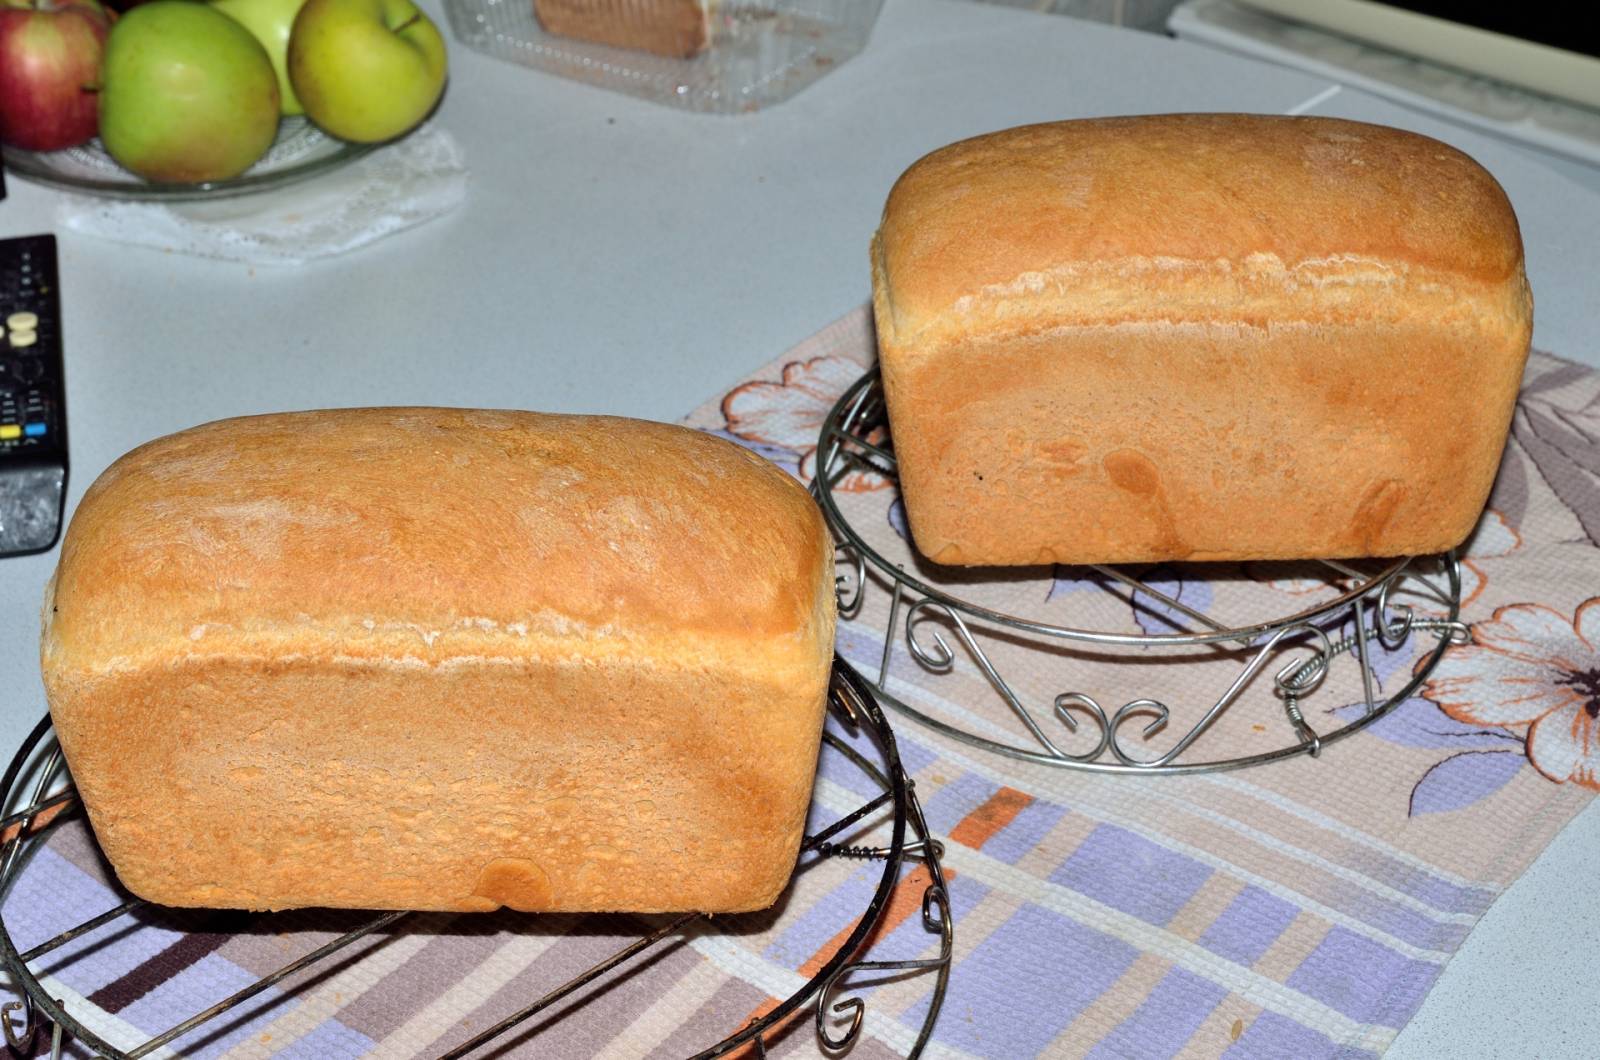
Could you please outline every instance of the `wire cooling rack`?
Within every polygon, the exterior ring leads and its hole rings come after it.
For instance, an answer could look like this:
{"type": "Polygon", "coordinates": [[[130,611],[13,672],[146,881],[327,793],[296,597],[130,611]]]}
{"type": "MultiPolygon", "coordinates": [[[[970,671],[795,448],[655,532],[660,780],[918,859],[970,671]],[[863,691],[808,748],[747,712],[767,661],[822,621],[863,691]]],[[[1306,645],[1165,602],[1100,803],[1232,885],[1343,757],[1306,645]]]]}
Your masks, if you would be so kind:
{"type": "MultiPolygon", "coordinates": [[[[894,737],[868,684],[847,662],[836,658],[828,702],[837,732],[824,731],[823,767],[848,765],[865,776],[871,795],[855,808],[803,838],[796,878],[841,858],[881,863],[882,870],[866,904],[841,913],[836,947],[792,995],[692,1055],[765,1057],[767,1043],[809,1009],[821,1047],[830,1054],[849,1048],[862,1033],[866,1002],[851,993],[856,985],[924,973],[933,977],[930,1001],[908,1055],[919,1055],[932,1032],[948,979],[953,927],[938,843],[931,838],[912,784],[903,771],[894,737]],[[914,863],[926,872],[920,918],[934,956],[888,960],[874,955],[875,933],[896,886],[910,883],[907,866],[914,863]]],[[[106,1026],[86,1000],[64,1004],[41,976],[43,960],[73,942],[89,943],[115,931],[145,930],[153,918],[166,930],[215,932],[215,911],[161,909],[123,892],[114,907],[86,916],[77,925],[20,952],[5,921],[16,886],[54,829],[82,812],[46,716],[22,744],[0,782],[5,807],[24,804],[0,823],[0,961],[23,994],[0,1008],[0,1028],[14,1055],[61,1057],[64,1041],[73,1041],[104,1057],[133,1059],[176,1052],[271,987],[295,993],[326,972],[369,957],[355,943],[403,936],[418,915],[404,911],[347,915],[342,933],[150,1037],[117,1043],[96,1027],[106,1026]]],[[[634,940],[490,1026],[438,1054],[443,1058],[514,1054],[520,1041],[509,1035],[538,1018],[546,1025],[605,1007],[604,984],[629,976],[670,945],[695,933],[713,933],[738,919],[690,915],[636,918],[644,926],[634,940]]],[[[292,913],[249,915],[250,931],[277,931],[292,913]]]]}
{"type": "Polygon", "coordinates": [[[925,726],[985,751],[1046,765],[1105,773],[1185,773],[1241,768],[1319,751],[1376,721],[1419,689],[1450,646],[1470,637],[1459,617],[1462,572],[1455,555],[1358,563],[1331,561],[1253,565],[1189,564],[1180,572],[1188,587],[1203,586],[1212,606],[1201,609],[1163,585],[1176,576],[1169,567],[1100,566],[1035,570],[940,568],[914,553],[899,505],[895,456],[880,379],[874,368],[850,386],[830,411],[820,433],[813,489],[834,529],[846,578],[840,594],[842,640],[871,640],[879,667],[874,689],[883,702],[925,726]],[[1163,661],[1224,674],[1210,703],[1177,708],[1162,694],[1128,686],[1134,681],[1159,679],[1163,661]],[[1052,604],[1024,613],[985,603],[1029,578],[1081,590],[1076,613],[1094,621],[1072,622],[1072,611],[1052,604]],[[1247,589],[1275,583],[1288,586],[1281,612],[1219,619],[1247,589]],[[959,699],[935,678],[964,673],[993,694],[992,709],[974,711],[963,702],[939,712],[924,704],[959,699]],[[1345,707],[1316,722],[1306,700],[1327,685],[1346,689],[1345,707]],[[1397,675],[1380,671],[1379,661],[1415,656],[1397,689],[1382,691],[1397,675]],[[1123,705],[1109,711],[1088,684],[1112,685],[1123,705]],[[1053,695],[1037,696],[1038,671],[1069,686],[1053,695]],[[896,686],[890,680],[907,655],[919,677],[896,686]],[[1264,748],[1262,735],[1275,718],[1281,738],[1264,748]],[[1015,675],[1025,673],[1034,687],[1033,703],[1015,675]],[[873,593],[872,619],[858,621],[873,593]]]}

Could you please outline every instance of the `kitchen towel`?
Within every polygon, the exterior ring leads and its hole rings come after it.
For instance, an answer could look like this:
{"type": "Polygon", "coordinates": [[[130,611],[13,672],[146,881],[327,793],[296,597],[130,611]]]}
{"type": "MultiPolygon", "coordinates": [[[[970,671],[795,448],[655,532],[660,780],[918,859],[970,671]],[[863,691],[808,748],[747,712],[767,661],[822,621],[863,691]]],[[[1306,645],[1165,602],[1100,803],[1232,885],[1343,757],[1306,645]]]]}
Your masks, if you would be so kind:
{"type": "MultiPolygon", "coordinates": [[[[1089,775],[1001,756],[951,739],[889,711],[903,759],[944,851],[956,940],[949,988],[928,1057],[1361,1057],[1382,1054],[1486,909],[1593,795],[1600,778],[1600,596],[1600,374],[1536,352],[1529,367],[1497,489],[1461,565],[1465,644],[1450,651],[1430,679],[1379,723],[1309,756],[1238,772],[1171,777],[1089,775]]],[[[436,1054],[546,991],[638,931],[629,918],[422,915],[291,993],[275,989],[224,1024],[179,1042],[187,1056],[411,1056],[436,1054]]],[[[877,874],[874,865],[837,862],[801,876],[775,911],[701,929],[586,1005],[513,1032],[494,1056],[683,1056],[716,1042],[781,997],[851,921],[877,874]]],[[[41,963],[59,997],[130,1041],[157,1032],[329,937],[343,915],[312,911],[270,918],[217,914],[207,929],[178,935],[157,916],[74,943],[41,963]]],[[[1082,751],[1090,726],[1069,733],[1049,709],[1059,692],[1091,694],[1110,710],[1146,694],[1174,706],[1170,728],[1143,741],[1137,724],[1125,738],[1136,754],[1168,748],[1240,666],[1223,648],[1164,653],[1031,652],[1013,638],[979,636],[988,658],[1067,752],[1082,751]]],[[[856,310],[699,408],[686,422],[746,445],[803,478],[816,474],[816,433],[831,404],[872,362],[870,315],[856,310]]],[[[1164,633],[1190,620],[1157,598],[1111,586],[1080,570],[1039,568],[996,580],[954,575],[964,592],[1069,623],[1164,633]]],[[[937,614],[916,625],[924,647],[940,629],[954,656],[948,674],[929,670],[908,650],[902,613],[884,685],[905,704],[999,742],[1026,745],[1014,713],[937,614]]],[[[118,901],[84,825],[59,827],[5,903],[6,923],[24,948],[118,901]]],[[[1225,618],[1293,611],[1325,589],[1318,567],[1177,567],[1136,572],[1184,607],[1225,618]]],[[[863,979],[847,993],[866,1002],[855,1058],[904,1055],[927,1012],[934,979],[926,973],[863,979]]],[[[1192,749],[1207,757],[1267,750],[1293,740],[1280,702],[1262,680],[1192,749]]],[[[891,551],[904,532],[890,484],[866,470],[839,484],[847,516],[874,542],[891,551]]],[[[917,870],[897,890],[872,958],[931,958],[939,946],[917,915],[926,877],[917,870]]],[[[839,649],[871,679],[879,677],[890,592],[871,576],[858,618],[840,624],[839,649]]],[[[1304,702],[1306,721],[1326,733],[1363,708],[1348,656],[1304,702]]],[[[1403,686],[1432,637],[1421,633],[1394,649],[1373,648],[1380,695],[1403,686]]],[[[859,776],[825,763],[813,821],[847,810],[862,793],[859,776]]],[[[769,1043],[768,1056],[822,1056],[809,1019],[769,1043]]]]}

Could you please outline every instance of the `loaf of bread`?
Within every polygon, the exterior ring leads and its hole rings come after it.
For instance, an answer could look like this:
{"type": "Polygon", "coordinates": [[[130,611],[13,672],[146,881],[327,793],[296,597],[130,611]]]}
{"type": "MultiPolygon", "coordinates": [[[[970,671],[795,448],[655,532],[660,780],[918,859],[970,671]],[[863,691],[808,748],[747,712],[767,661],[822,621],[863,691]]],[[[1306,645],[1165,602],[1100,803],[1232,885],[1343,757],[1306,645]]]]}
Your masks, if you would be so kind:
{"type": "Polygon", "coordinates": [[[43,616],[42,667],[55,729],[100,843],[125,886],[163,905],[272,909],[302,906],[453,910],[738,911],[770,906],[792,874],[813,783],[831,661],[834,616],[831,538],[811,498],[799,484],[743,448],[684,428],[612,418],[418,408],[309,412],[221,421],[157,440],[122,457],[87,491],[68,529],[43,616]]]}
{"type": "Polygon", "coordinates": [[[689,58],[704,50],[710,40],[709,0],[533,0],[534,13],[542,28],[553,35],[592,41],[618,47],[644,51],[671,58],[689,58]]]}
{"type": "Polygon", "coordinates": [[[1333,119],[1193,114],[1072,121],[1013,129],[950,145],[916,162],[892,188],[872,250],[874,307],[892,435],[909,522],[918,550],[937,563],[971,565],[1384,556],[1437,552],[1460,544],[1480,516],[1503,448],[1531,336],[1531,304],[1517,223],[1503,190],[1477,162],[1441,142],[1395,129],[1333,119]]]}

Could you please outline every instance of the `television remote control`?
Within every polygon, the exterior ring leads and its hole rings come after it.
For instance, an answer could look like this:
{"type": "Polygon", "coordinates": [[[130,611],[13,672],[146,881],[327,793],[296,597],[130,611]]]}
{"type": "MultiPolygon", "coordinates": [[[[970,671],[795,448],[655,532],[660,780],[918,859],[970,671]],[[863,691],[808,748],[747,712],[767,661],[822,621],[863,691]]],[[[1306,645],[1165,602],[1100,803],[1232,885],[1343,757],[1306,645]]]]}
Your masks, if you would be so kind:
{"type": "Polygon", "coordinates": [[[52,547],[59,535],[68,463],[56,243],[53,235],[0,239],[0,375],[0,556],[36,552],[52,547]]]}

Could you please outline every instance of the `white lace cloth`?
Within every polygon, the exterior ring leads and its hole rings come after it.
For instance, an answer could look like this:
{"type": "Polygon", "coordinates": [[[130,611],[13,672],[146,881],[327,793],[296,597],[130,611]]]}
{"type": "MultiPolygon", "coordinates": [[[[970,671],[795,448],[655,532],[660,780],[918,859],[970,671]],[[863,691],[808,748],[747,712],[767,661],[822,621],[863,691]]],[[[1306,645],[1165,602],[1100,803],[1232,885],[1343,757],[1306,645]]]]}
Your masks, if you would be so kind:
{"type": "Polygon", "coordinates": [[[458,144],[446,130],[429,125],[340,169],[277,190],[233,198],[166,204],[66,196],[58,214],[62,228],[111,240],[204,257],[262,265],[291,265],[348,252],[450,212],[464,200],[469,179],[458,144]]]}

